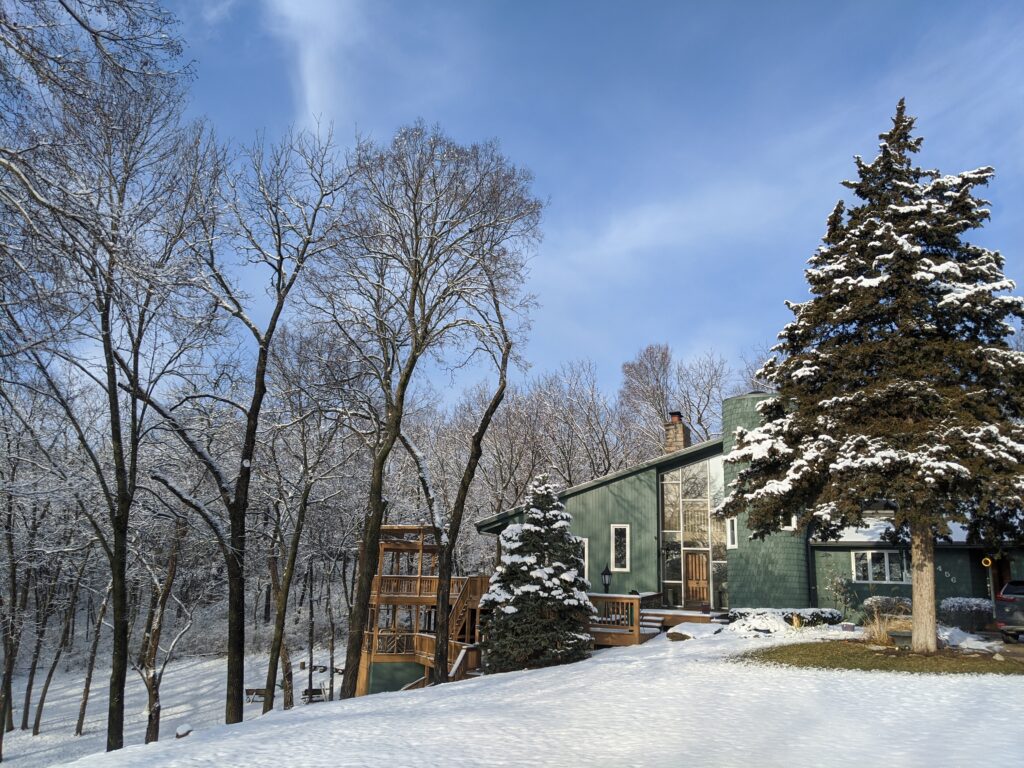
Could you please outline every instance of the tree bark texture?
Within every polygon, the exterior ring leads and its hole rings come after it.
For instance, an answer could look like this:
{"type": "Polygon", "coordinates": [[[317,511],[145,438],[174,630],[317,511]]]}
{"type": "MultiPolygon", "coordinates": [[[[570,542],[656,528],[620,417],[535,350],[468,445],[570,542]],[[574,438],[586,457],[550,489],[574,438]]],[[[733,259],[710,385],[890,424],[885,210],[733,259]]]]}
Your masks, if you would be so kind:
{"type": "Polygon", "coordinates": [[[912,611],[912,634],[911,649],[913,653],[930,654],[935,653],[937,649],[937,634],[935,600],[935,550],[934,537],[929,526],[918,526],[911,529],[912,611]]]}

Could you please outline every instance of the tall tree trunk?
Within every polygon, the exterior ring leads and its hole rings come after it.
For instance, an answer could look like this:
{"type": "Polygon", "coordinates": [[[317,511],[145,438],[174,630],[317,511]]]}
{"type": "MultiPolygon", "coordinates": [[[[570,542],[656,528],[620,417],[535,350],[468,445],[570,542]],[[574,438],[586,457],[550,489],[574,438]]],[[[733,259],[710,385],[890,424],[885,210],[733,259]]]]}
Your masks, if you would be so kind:
{"type": "Polygon", "coordinates": [[[51,612],[52,596],[49,597],[44,605],[40,607],[37,593],[36,610],[42,612],[41,616],[37,616],[37,622],[35,642],[33,649],[24,697],[24,703],[20,730],[28,730],[31,705],[31,697],[42,646],[51,612]]]}
{"type": "Polygon", "coordinates": [[[112,586],[109,584],[99,609],[94,627],[94,631],[90,649],[82,696],[74,735],[79,736],[83,734],[85,718],[97,653],[101,629],[111,594],[112,586]]]}
{"type": "Polygon", "coordinates": [[[308,587],[308,673],[308,689],[313,689],[313,648],[315,631],[313,612],[313,573],[312,562],[307,569],[308,587]]]}
{"type": "Polygon", "coordinates": [[[111,597],[112,631],[111,670],[109,681],[109,695],[106,751],[113,751],[123,747],[124,710],[124,694],[129,662],[129,634],[128,599],[126,579],[127,549],[126,532],[115,531],[111,558],[111,597]]]}
{"type": "Polygon", "coordinates": [[[438,578],[436,596],[437,601],[435,631],[436,636],[434,661],[433,680],[434,684],[441,684],[449,681],[449,662],[448,643],[450,631],[450,588],[452,568],[450,546],[444,544],[440,549],[438,559],[438,578]]]}
{"type": "Polygon", "coordinates": [[[354,594],[348,623],[349,629],[346,646],[346,659],[342,685],[341,698],[345,699],[355,697],[363,644],[363,636],[368,616],[372,581],[377,569],[379,557],[379,538],[387,503],[383,498],[383,466],[379,470],[375,465],[370,494],[370,512],[364,524],[364,536],[360,546],[354,594]]]}
{"type": "Polygon", "coordinates": [[[5,734],[8,729],[5,721],[10,721],[12,717],[12,681],[15,657],[5,653],[4,670],[4,676],[0,693],[0,763],[3,759],[3,743],[5,734]]]}
{"type": "Polygon", "coordinates": [[[346,602],[346,609],[350,611],[353,597],[354,580],[354,572],[351,579],[349,576],[349,563],[350,559],[348,553],[344,552],[342,556],[340,572],[341,576],[343,596],[346,602]]]}
{"type": "MultiPolygon", "coordinates": [[[[279,663],[287,656],[287,649],[284,640],[288,596],[294,570],[294,550],[290,548],[287,558],[283,580],[278,575],[276,555],[268,559],[268,568],[270,572],[272,588],[275,595],[275,605],[274,630],[265,686],[267,693],[264,699],[262,713],[273,711],[275,691],[279,663]]],[[[285,708],[291,708],[286,701],[285,708]]]]}
{"type": "Polygon", "coordinates": [[[17,589],[16,566],[12,566],[10,573],[13,583],[9,586],[12,601],[4,628],[4,674],[0,691],[0,761],[2,761],[2,749],[5,732],[14,731],[13,712],[13,682],[14,669],[20,648],[23,626],[23,619],[28,603],[30,578],[23,579],[20,594],[15,602],[17,589]]]}
{"type": "Polygon", "coordinates": [[[328,701],[334,701],[335,677],[335,644],[336,628],[332,598],[331,579],[329,576],[326,586],[327,592],[326,596],[327,598],[326,605],[329,628],[328,648],[329,652],[329,684],[328,701]]]}
{"type": "Polygon", "coordinates": [[[153,675],[146,679],[145,683],[147,691],[148,703],[147,726],[145,734],[145,743],[147,744],[159,741],[159,736],[161,713],[161,704],[159,686],[159,682],[155,675],[153,675]]]}
{"type": "Polygon", "coordinates": [[[151,603],[143,638],[138,654],[137,667],[141,672],[148,696],[148,711],[145,744],[158,741],[161,715],[160,687],[163,672],[157,670],[157,665],[164,622],[167,607],[176,577],[179,553],[187,531],[187,525],[180,519],[176,524],[174,537],[167,559],[165,576],[162,583],[153,582],[151,603]]]}
{"type": "Polygon", "coordinates": [[[290,659],[290,654],[288,650],[287,643],[282,643],[281,650],[281,665],[282,675],[283,709],[288,710],[294,707],[294,683],[293,668],[290,659]]]}
{"type": "MultiPolygon", "coordinates": [[[[275,600],[274,630],[265,686],[267,692],[263,706],[263,714],[273,710],[278,663],[284,648],[284,628],[287,611],[287,605],[294,574],[295,565],[305,517],[305,504],[311,487],[307,486],[304,491],[286,556],[284,574],[279,578],[277,566],[277,553],[268,558],[268,568],[275,600]]],[[[275,549],[283,543],[283,537],[279,523],[276,523],[272,548],[275,549]]],[[[291,707],[286,702],[286,709],[291,707]]]]}
{"type": "Polygon", "coordinates": [[[44,707],[49,687],[64,650],[68,643],[70,633],[68,630],[65,637],[59,644],[45,678],[37,704],[32,731],[33,735],[39,735],[41,728],[41,721],[44,707]]]}
{"type": "MultiPolygon", "coordinates": [[[[434,668],[434,683],[448,683],[449,675],[448,638],[450,633],[450,586],[454,565],[454,555],[470,490],[483,453],[483,441],[495,414],[503,401],[507,387],[507,373],[513,344],[505,331],[500,310],[496,303],[495,307],[504,339],[498,370],[499,378],[495,389],[471,439],[469,454],[451,510],[446,537],[442,538],[439,530],[434,530],[440,546],[438,562],[437,603],[437,617],[434,668]]],[[[432,495],[428,490],[424,489],[425,494],[432,495]]]]}
{"type": "Polygon", "coordinates": [[[232,551],[226,559],[229,597],[228,602],[227,677],[225,705],[225,723],[230,724],[241,722],[243,718],[244,684],[245,621],[244,530],[236,533],[236,527],[232,518],[231,533],[232,551]]]}
{"type": "Polygon", "coordinates": [[[912,600],[913,604],[911,649],[913,653],[930,654],[935,653],[937,649],[937,636],[935,594],[935,586],[934,537],[928,525],[911,527],[912,600]]]}

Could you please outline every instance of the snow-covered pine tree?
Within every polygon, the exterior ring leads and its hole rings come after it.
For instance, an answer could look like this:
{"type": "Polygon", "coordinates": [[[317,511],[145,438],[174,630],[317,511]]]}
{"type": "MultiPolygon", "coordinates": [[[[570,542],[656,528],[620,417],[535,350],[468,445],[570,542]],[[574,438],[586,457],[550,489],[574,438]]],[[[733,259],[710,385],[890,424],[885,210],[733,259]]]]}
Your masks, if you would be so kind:
{"type": "Polygon", "coordinates": [[[914,124],[901,99],[890,131],[881,135],[880,153],[870,164],[855,157],[859,179],[844,183],[859,198],[848,211],[841,201],[830,216],[826,234],[806,273],[812,299],[789,306],[796,318],[780,332],[775,357],[761,370],[778,392],[760,405],[761,427],[740,434],[729,462],[746,462],[721,509],[727,516],[749,511],[749,527],[758,538],[775,532],[799,510],[801,527],[814,523],[820,536],[834,538],[843,527],[861,523],[867,511],[881,504],[894,509],[894,537],[911,544],[914,615],[912,648],[918,653],[936,650],[934,538],[950,534],[950,523],[965,524],[972,539],[997,547],[1009,537],[1020,540],[1024,527],[1021,506],[1024,476],[1024,355],[1007,344],[1011,321],[1024,315],[1024,300],[1006,293],[1016,286],[1003,275],[1003,256],[962,239],[990,216],[985,201],[973,196],[974,188],[986,184],[994,173],[987,167],[950,176],[921,169],[911,161],[923,141],[912,135],[914,124]]]}
{"type": "Polygon", "coordinates": [[[501,534],[501,563],[491,577],[489,590],[481,600],[481,607],[491,609],[481,618],[483,670],[489,673],[548,666],[576,661],[589,657],[593,641],[588,632],[589,618],[595,610],[586,594],[590,584],[583,578],[582,541],[570,532],[571,517],[564,509],[546,475],[539,475],[533,480],[525,498],[525,522],[508,526],[501,534]]]}

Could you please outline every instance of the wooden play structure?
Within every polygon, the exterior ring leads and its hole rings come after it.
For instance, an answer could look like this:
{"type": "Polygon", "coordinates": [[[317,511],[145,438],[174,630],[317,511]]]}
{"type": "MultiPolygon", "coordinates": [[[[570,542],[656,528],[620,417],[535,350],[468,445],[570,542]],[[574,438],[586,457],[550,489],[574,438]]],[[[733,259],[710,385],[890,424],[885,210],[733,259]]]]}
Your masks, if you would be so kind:
{"type": "MultiPolygon", "coordinates": [[[[357,696],[393,686],[396,679],[402,682],[401,688],[424,687],[432,678],[436,644],[438,547],[428,526],[390,525],[382,528],[379,549],[378,569],[373,581],[369,615],[357,685],[357,696]],[[402,677],[409,677],[414,665],[418,665],[420,674],[406,682],[402,677]],[[388,680],[387,684],[374,684],[374,677],[388,680]],[[390,671],[386,665],[395,665],[390,671]]],[[[478,651],[480,599],[488,587],[488,576],[452,577],[448,636],[441,640],[449,643],[449,680],[459,680],[476,673],[480,665],[480,655],[478,651]]]]}
{"type": "MultiPolygon", "coordinates": [[[[382,528],[377,572],[373,580],[368,621],[356,692],[359,696],[380,691],[425,687],[433,678],[434,656],[437,641],[437,547],[429,526],[389,525],[382,528]]],[[[625,594],[593,594],[589,596],[598,611],[591,621],[590,630],[597,647],[641,644],[654,637],[662,630],[683,621],[706,622],[714,617],[706,612],[663,609],[661,593],[625,594]]],[[[489,576],[452,577],[449,633],[441,641],[449,643],[449,679],[455,681],[480,674],[480,600],[488,589],[489,576]]]]}

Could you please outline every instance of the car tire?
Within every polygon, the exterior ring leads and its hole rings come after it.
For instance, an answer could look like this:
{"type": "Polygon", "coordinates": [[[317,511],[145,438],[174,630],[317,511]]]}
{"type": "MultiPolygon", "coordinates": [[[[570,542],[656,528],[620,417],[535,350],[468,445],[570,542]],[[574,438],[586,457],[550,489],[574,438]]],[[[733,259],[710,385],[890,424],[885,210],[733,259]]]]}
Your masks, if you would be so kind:
{"type": "Polygon", "coordinates": [[[1019,642],[1019,635],[1016,633],[1002,632],[1001,634],[1004,642],[1008,644],[1015,644],[1019,642]]]}

